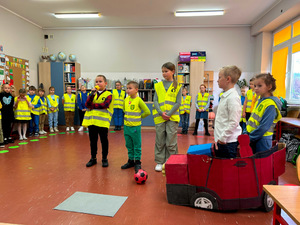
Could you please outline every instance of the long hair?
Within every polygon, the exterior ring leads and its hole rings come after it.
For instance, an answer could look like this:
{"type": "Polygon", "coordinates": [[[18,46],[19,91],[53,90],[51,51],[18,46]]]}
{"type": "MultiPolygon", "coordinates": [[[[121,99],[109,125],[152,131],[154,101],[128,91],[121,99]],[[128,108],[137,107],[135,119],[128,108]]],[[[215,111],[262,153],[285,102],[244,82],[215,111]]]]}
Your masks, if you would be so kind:
{"type": "Polygon", "coordinates": [[[176,73],[175,69],[175,65],[173,63],[169,62],[165,63],[162,65],[162,68],[167,68],[169,70],[174,71],[173,78],[173,85],[176,90],[177,86],[178,83],[175,77],[175,71],[176,73]]]}

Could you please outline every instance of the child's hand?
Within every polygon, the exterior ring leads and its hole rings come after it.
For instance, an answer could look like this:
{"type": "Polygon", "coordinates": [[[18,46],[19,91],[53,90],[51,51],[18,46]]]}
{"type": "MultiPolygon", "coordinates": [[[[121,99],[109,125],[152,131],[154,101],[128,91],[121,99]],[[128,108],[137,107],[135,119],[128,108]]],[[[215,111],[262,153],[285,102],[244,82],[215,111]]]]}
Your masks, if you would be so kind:
{"type": "Polygon", "coordinates": [[[199,112],[201,112],[201,109],[196,110],[199,112]]]}
{"type": "Polygon", "coordinates": [[[222,145],[225,145],[226,143],[219,140],[216,142],[222,145]]]}
{"type": "Polygon", "coordinates": [[[243,112],[242,117],[245,118],[246,118],[246,114],[247,113],[243,112]]]}
{"type": "Polygon", "coordinates": [[[54,111],[54,107],[51,107],[50,110],[53,111],[54,111]]]}
{"type": "Polygon", "coordinates": [[[163,117],[163,119],[168,121],[170,118],[170,116],[167,116],[165,111],[164,113],[163,111],[162,119],[163,117]]]}
{"type": "Polygon", "coordinates": [[[82,111],[86,111],[88,109],[82,109],[82,111]]]}

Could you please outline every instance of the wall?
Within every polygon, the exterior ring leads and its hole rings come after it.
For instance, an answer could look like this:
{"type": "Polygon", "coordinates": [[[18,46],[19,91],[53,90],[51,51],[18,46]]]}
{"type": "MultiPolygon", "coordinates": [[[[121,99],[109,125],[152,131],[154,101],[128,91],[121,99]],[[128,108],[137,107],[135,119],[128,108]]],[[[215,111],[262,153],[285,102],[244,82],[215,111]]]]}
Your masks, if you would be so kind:
{"type": "Polygon", "coordinates": [[[42,33],[42,29],[20,18],[5,10],[0,7],[0,21],[2,21],[1,30],[1,37],[0,44],[3,45],[5,54],[29,60],[30,78],[30,84],[37,85],[37,65],[39,61],[39,57],[41,54],[41,48],[43,44],[42,33]]]}

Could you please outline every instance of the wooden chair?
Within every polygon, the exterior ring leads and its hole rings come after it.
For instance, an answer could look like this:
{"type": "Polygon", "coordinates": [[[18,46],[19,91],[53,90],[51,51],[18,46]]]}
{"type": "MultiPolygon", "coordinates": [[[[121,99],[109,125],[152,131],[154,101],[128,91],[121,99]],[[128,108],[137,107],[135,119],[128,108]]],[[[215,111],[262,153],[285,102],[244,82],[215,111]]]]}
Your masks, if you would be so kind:
{"type": "Polygon", "coordinates": [[[296,109],[298,110],[291,110],[287,112],[287,117],[298,118],[300,114],[300,109],[296,109]]]}

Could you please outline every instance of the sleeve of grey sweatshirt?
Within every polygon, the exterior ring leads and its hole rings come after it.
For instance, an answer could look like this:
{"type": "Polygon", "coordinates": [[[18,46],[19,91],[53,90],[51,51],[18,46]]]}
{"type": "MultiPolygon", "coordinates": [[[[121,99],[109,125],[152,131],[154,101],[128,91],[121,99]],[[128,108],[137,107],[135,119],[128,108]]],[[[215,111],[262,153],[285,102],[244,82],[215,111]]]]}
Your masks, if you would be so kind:
{"type": "Polygon", "coordinates": [[[181,104],[182,89],[181,87],[177,95],[176,102],[173,106],[171,110],[167,113],[167,116],[170,116],[174,114],[179,108],[181,104]]]}
{"type": "Polygon", "coordinates": [[[162,116],[163,113],[160,108],[158,102],[158,97],[156,91],[154,95],[154,101],[153,99],[154,103],[154,107],[157,111],[160,116],[162,116]]]}

